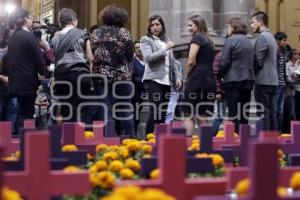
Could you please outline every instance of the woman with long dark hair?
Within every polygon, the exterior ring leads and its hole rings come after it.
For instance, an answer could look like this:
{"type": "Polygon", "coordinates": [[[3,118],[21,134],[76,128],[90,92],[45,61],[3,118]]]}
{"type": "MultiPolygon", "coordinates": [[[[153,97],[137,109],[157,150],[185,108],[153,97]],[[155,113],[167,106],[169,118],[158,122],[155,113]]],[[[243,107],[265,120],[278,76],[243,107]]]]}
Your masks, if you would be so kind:
{"type": "Polygon", "coordinates": [[[199,125],[207,123],[206,117],[212,114],[214,107],[215,94],[216,86],[215,80],[213,72],[214,50],[213,44],[209,37],[207,26],[205,20],[200,15],[195,15],[190,17],[188,23],[188,29],[192,36],[192,38],[190,42],[190,46],[188,60],[186,66],[187,73],[185,79],[186,79],[184,95],[183,102],[188,104],[186,105],[182,105],[181,108],[184,118],[184,125],[186,129],[186,133],[190,135],[194,134],[195,128],[195,120],[198,120],[199,125]]]}
{"type": "Polygon", "coordinates": [[[147,100],[149,104],[150,114],[149,119],[147,123],[146,129],[146,133],[152,133],[154,129],[154,123],[164,123],[168,104],[171,87],[172,84],[178,88],[182,87],[181,86],[180,75],[175,60],[172,50],[174,43],[170,39],[166,37],[166,31],[164,22],[161,16],[157,15],[149,17],[149,23],[147,31],[147,35],[141,38],[141,49],[143,56],[145,64],[145,69],[143,79],[144,86],[147,94],[147,100]]]}

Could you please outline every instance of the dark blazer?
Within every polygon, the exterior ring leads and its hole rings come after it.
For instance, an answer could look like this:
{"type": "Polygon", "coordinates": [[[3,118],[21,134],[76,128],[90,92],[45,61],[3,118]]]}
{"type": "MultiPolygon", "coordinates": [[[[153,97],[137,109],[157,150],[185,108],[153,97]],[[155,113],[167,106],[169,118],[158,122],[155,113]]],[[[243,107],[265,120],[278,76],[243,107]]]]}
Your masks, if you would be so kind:
{"type": "Polygon", "coordinates": [[[234,34],[225,41],[224,46],[222,53],[221,68],[221,73],[224,79],[224,83],[235,82],[248,81],[246,80],[254,81],[254,47],[250,41],[245,35],[239,34],[234,34]]]}
{"type": "Polygon", "coordinates": [[[8,42],[7,65],[9,72],[8,76],[9,82],[9,91],[10,95],[17,96],[35,96],[38,85],[38,73],[41,75],[45,75],[45,62],[42,53],[34,36],[31,32],[21,29],[15,31],[11,37],[8,42]]]}
{"type": "Polygon", "coordinates": [[[142,82],[143,74],[144,74],[145,66],[140,62],[139,61],[136,57],[134,57],[132,63],[133,63],[134,71],[133,75],[132,80],[136,82],[142,82]]]}

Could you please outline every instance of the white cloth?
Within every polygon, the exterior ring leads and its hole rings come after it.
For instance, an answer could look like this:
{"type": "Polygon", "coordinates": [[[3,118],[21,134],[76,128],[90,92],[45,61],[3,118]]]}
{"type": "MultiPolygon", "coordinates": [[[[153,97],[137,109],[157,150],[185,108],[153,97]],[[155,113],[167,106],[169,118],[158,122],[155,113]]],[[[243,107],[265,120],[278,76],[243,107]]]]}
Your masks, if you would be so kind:
{"type": "Polygon", "coordinates": [[[293,85],[295,89],[295,90],[299,92],[300,90],[300,83],[299,85],[300,77],[300,64],[299,62],[293,63],[290,61],[286,64],[286,71],[287,81],[291,83],[296,83],[294,84],[293,85]]]}
{"type": "MultiPolygon", "coordinates": [[[[166,72],[163,78],[161,79],[155,79],[152,81],[154,81],[160,84],[167,85],[171,85],[170,80],[169,74],[170,66],[169,51],[167,51],[167,53],[165,57],[165,72],[166,72]]],[[[162,40],[155,36],[153,36],[153,37],[158,44],[163,48],[166,49],[166,42],[162,41],[162,40]]]]}

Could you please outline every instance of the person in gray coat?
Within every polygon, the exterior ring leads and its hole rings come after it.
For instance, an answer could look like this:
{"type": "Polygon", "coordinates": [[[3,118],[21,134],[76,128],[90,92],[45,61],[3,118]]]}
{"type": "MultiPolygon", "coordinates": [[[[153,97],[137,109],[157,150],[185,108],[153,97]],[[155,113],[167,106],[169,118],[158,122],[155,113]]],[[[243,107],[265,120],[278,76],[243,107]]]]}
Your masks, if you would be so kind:
{"type": "Polygon", "coordinates": [[[278,75],[276,67],[277,48],[277,44],[271,32],[268,28],[268,17],[266,13],[262,12],[256,12],[252,17],[251,26],[254,32],[259,34],[259,35],[255,44],[255,57],[254,61],[255,79],[255,100],[263,106],[263,113],[258,113],[259,115],[263,114],[262,117],[264,124],[264,130],[277,130],[277,121],[276,110],[274,110],[274,105],[276,102],[275,96],[278,84],[278,75]]]}
{"type": "Polygon", "coordinates": [[[153,133],[155,123],[164,123],[165,121],[166,112],[169,100],[171,85],[175,85],[179,89],[181,86],[180,76],[178,70],[172,50],[174,43],[169,39],[165,35],[166,31],[164,23],[162,17],[158,15],[155,15],[149,18],[149,23],[147,31],[148,31],[147,35],[142,37],[140,41],[141,43],[141,49],[143,56],[145,64],[145,69],[143,77],[144,88],[145,88],[147,95],[147,102],[149,103],[150,111],[150,116],[146,126],[146,133],[153,133]]]}
{"type": "Polygon", "coordinates": [[[228,37],[225,42],[222,55],[221,68],[220,72],[223,79],[223,86],[227,95],[228,109],[228,116],[231,118],[229,119],[234,121],[235,125],[235,131],[238,132],[239,126],[241,124],[248,124],[248,113],[244,111],[248,111],[250,106],[249,104],[251,99],[251,91],[253,87],[254,79],[254,65],[253,61],[254,53],[254,47],[251,42],[246,36],[248,29],[245,23],[239,18],[232,18],[227,26],[227,33],[228,37]]]}

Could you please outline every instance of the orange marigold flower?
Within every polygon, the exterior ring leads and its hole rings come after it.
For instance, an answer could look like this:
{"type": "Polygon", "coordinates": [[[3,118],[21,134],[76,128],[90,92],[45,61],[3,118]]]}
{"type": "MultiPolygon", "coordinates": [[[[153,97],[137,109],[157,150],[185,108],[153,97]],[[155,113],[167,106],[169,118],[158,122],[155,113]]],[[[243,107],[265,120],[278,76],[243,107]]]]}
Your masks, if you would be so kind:
{"type": "Polygon", "coordinates": [[[76,145],[65,145],[62,147],[62,151],[65,152],[69,152],[78,151],[78,149],[76,145]]]}
{"type": "Polygon", "coordinates": [[[149,139],[148,142],[151,143],[156,143],[156,139],[154,137],[153,139],[149,139]]]}
{"type": "Polygon", "coordinates": [[[144,200],[175,200],[175,198],[166,194],[165,192],[159,189],[154,189],[150,188],[145,190],[144,191],[139,197],[139,199],[144,200]]]}
{"type": "Polygon", "coordinates": [[[160,170],[158,169],[154,169],[150,174],[150,178],[152,179],[156,179],[159,178],[160,174],[160,170]]]}
{"type": "Polygon", "coordinates": [[[128,159],[127,161],[126,159],[125,166],[125,167],[130,169],[136,172],[140,170],[141,168],[140,163],[137,161],[132,159],[128,159]]]}
{"type": "Polygon", "coordinates": [[[94,160],[94,157],[89,153],[87,153],[87,159],[90,161],[94,160]]]}
{"type": "Polygon", "coordinates": [[[119,172],[124,168],[124,164],[120,161],[119,160],[115,160],[111,162],[109,166],[109,170],[113,172],[119,172]]]}
{"type": "Polygon", "coordinates": [[[16,151],[15,156],[18,160],[21,156],[21,152],[20,151],[16,151]]]}
{"type": "Polygon", "coordinates": [[[153,149],[151,145],[145,144],[142,146],[142,150],[144,154],[151,154],[152,150],[153,149]]]}
{"type": "Polygon", "coordinates": [[[105,154],[104,152],[103,158],[105,161],[109,161],[118,159],[118,154],[115,152],[106,152],[105,154]]]}
{"type": "Polygon", "coordinates": [[[285,138],[290,138],[291,136],[291,134],[290,134],[284,133],[286,134],[282,134],[278,137],[285,138]]]}
{"type": "Polygon", "coordinates": [[[144,153],[143,158],[151,158],[153,156],[150,154],[145,154],[144,153]]]}
{"type": "Polygon", "coordinates": [[[130,152],[134,152],[133,153],[138,151],[141,150],[142,146],[142,145],[139,141],[135,140],[132,141],[128,143],[127,144],[126,146],[130,152]]]}
{"type": "Polygon", "coordinates": [[[293,174],[290,180],[290,184],[289,184],[291,188],[295,191],[300,190],[300,172],[297,172],[293,174]]]}
{"type": "Polygon", "coordinates": [[[85,131],[84,134],[85,138],[94,138],[94,133],[91,131],[85,131]]]}
{"type": "Polygon", "coordinates": [[[107,170],[108,166],[106,161],[104,160],[100,160],[98,161],[94,164],[97,168],[97,171],[102,171],[107,170]]]}
{"type": "Polygon", "coordinates": [[[212,162],[215,167],[219,166],[223,166],[224,164],[224,160],[222,156],[218,154],[210,154],[209,157],[212,158],[212,162]]]}
{"type": "Polygon", "coordinates": [[[134,172],[130,169],[127,168],[123,169],[120,171],[120,175],[122,179],[132,179],[133,175],[134,177],[134,172]]]}
{"type": "Polygon", "coordinates": [[[197,158],[208,158],[209,157],[207,153],[198,153],[194,156],[197,158]]]}
{"type": "Polygon", "coordinates": [[[248,194],[250,186],[250,180],[247,178],[248,179],[244,179],[238,182],[235,188],[235,192],[240,196],[244,196],[244,195],[248,194]]]}
{"type": "Polygon", "coordinates": [[[192,143],[190,147],[189,148],[190,151],[199,151],[200,149],[200,144],[198,143],[192,143]]]}
{"type": "Polygon", "coordinates": [[[20,195],[17,191],[9,189],[8,187],[4,187],[0,190],[2,190],[1,199],[4,200],[22,200],[21,196],[20,195]]]}
{"type": "Polygon", "coordinates": [[[118,151],[120,158],[121,158],[125,159],[129,157],[129,149],[128,151],[127,147],[123,146],[119,148],[119,153],[118,151]]]}
{"type": "Polygon", "coordinates": [[[68,166],[64,168],[63,167],[63,171],[67,173],[80,172],[81,170],[79,167],[72,165],[68,166]]]}
{"type": "Polygon", "coordinates": [[[217,135],[214,137],[219,138],[224,138],[225,134],[223,130],[219,130],[221,131],[218,131],[217,135]]]}
{"type": "Polygon", "coordinates": [[[114,187],[116,180],[116,179],[113,173],[106,171],[104,171],[99,173],[97,179],[98,177],[98,183],[97,181],[98,186],[99,186],[104,189],[110,189],[114,187]]]}
{"type": "Polygon", "coordinates": [[[284,154],[282,150],[280,149],[277,150],[277,155],[278,159],[283,159],[284,158],[284,154]]]}
{"type": "Polygon", "coordinates": [[[148,133],[146,137],[146,140],[155,139],[156,135],[155,137],[155,134],[151,133],[148,133]]]}
{"type": "Polygon", "coordinates": [[[99,144],[101,145],[97,145],[96,148],[96,153],[102,152],[107,150],[108,149],[108,145],[104,144],[99,144]]]}
{"type": "Polygon", "coordinates": [[[277,195],[281,197],[284,197],[288,195],[288,192],[286,188],[284,187],[278,187],[277,190],[277,195]]]}

